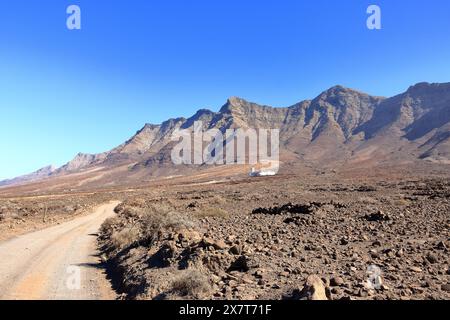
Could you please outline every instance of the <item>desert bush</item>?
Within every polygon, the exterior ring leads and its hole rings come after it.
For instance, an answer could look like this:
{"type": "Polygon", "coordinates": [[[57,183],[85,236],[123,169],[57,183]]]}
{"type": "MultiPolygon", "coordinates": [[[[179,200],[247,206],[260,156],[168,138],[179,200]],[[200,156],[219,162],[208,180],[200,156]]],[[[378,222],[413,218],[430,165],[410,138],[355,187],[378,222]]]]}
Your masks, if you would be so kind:
{"type": "Polygon", "coordinates": [[[228,212],[220,208],[215,207],[211,207],[207,206],[207,207],[202,208],[194,214],[199,218],[212,217],[220,217],[224,218],[228,216],[229,215],[228,212]]]}
{"type": "Polygon", "coordinates": [[[200,298],[205,295],[211,290],[211,286],[207,277],[198,270],[189,269],[184,271],[177,277],[173,281],[171,285],[171,292],[180,296],[187,297],[200,298]]]}
{"type": "Polygon", "coordinates": [[[135,207],[128,204],[120,203],[114,210],[117,214],[124,218],[131,219],[139,219],[142,214],[141,215],[142,210],[143,209],[139,207],[135,207]]]}
{"type": "Polygon", "coordinates": [[[141,208],[146,206],[145,205],[146,202],[144,198],[137,197],[139,198],[134,198],[130,200],[129,200],[125,203],[129,206],[138,208],[141,207],[141,208]]]}
{"type": "Polygon", "coordinates": [[[183,215],[172,211],[168,212],[152,211],[148,211],[142,218],[141,224],[143,237],[150,243],[156,239],[158,239],[160,234],[165,231],[178,231],[182,229],[191,229],[195,227],[195,223],[186,215],[183,215]]]}
{"type": "Polygon", "coordinates": [[[374,204],[378,204],[379,202],[376,198],[365,196],[361,196],[363,197],[359,197],[359,202],[363,204],[369,204],[367,205],[374,204]]]}
{"type": "Polygon", "coordinates": [[[226,204],[227,201],[223,197],[219,195],[215,195],[211,200],[210,203],[214,204],[215,205],[222,205],[226,204]]]}
{"type": "Polygon", "coordinates": [[[174,206],[173,206],[167,202],[157,202],[155,203],[151,203],[146,209],[147,212],[163,214],[167,214],[170,212],[174,211],[174,206]]]}
{"type": "Polygon", "coordinates": [[[163,203],[151,203],[145,208],[135,208],[128,205],[120,205],[116,208],[117,216],[107,219],[103,224],[100,231],[101,237],[108,251],[114,254],[134,244],[138,244],[144,246],[151,246],[155,240],[159,240],[164,233],[186,229],[193,229],[196,225],[188,216],[175,212],[171,206],[163,203]]]}
{"type": "Polygon", "coordinates": [[[184,214],[185,215],[175,212],[171,212],[166,215],[163,223],[163,227],[167,229],[171,229],[177,231],[181,229],[190,229],[194,228],[196,224],[195,223],[190,217],[184,214]]]}
{"type": "Polygon", "coordinates": [[[119,204],[114,208],[114,212],[120,214],[123,210],[125,207],[125,203],[123,202],[119,204]]]}
{"type": "Polygon", "coordinates": [[[140,240],[140,233],[138,229],[133,227],[130,228],[126,228],[122,230],[117,232],[113,232],[111,236],[111,243],[113,247],[117,250],[122,250],[129,247],[140,240]]]}
{"type": "Polygon", "coordinates": [[[121,225],[121,220],[119,217],[115,216],[107,219],[104,221],[100,229],[100,234],[103,235],[112,235],[118,227],[119,226],[121,225]]]}
{"type": "Polygon", "coordinates": [[[395,198],[397,199],[392,199],[392,202],[391,202],[394,206],[399,207],[404,207],[410,205],[410,201],[406,200],[408,199],[402,198],[395,198]]]}

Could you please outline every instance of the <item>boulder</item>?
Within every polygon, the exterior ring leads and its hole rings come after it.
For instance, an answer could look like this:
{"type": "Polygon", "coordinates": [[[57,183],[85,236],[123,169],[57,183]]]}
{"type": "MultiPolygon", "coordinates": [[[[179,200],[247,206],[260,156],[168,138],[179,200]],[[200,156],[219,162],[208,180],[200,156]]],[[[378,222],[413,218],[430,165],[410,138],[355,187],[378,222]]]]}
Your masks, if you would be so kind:
{"type": "Polygon", "coordinates": [[[212,247],[217,250],[223,250],[227,248],[228,247],[224,240],[216,240],[208,238],[207,239],[206,237],[202,239],[202,245],[205,247],[212,247]]]}
{"type": "Polygon", "coordinates": [[[341,277],[332,277],[334,278],[330,279],[330,285],[334,287],[342,286],[344,283],[344,279],[341,277]]]}
{"type": "Polygon", "coordinates": [[[326,293],[325,286],[323,282],[319,276],[315,275],[309,275],[301,291],[293,294],[300,300],[328,300],[326,293]]]}
{"type": "Polygon", "coordinates": [[[231,254],[236,255],[240,255],[242,252],[242,247],[239,245],[235,245],[231,247],[229,251],[230,251],[231,254]]]}
{"type": "Polygon", "coordinates": [[[177,239],[180,241],[186,241],[192,243],[196,243],[200,242],[202,238],[200,234],[196,231],[190,230],[185,229],[178,232],[177,239]]]}

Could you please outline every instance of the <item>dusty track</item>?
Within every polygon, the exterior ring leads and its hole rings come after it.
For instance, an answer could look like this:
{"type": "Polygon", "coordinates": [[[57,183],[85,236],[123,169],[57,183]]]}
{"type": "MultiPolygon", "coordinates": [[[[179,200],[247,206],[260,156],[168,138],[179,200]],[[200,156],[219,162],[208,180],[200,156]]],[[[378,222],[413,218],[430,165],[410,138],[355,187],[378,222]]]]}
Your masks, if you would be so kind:
{"type": "Polygon", "coordinates": [[[68,222],[39,231],[31,233],[0,243],[0,299],[6,300],[25,299],[49,300],[58,299],[68,300],[89,299],[115,299],[115,294],[108,280],[103,269],[99,268],[100,259],[97,255],[96,233],[104,220],[114,214],[113,209],[119,202],[112,202],[99,207],[91,214],[77,218],[68,222]],[[77,290],[77,274],[79,274],[80,285],[77,290]]]}

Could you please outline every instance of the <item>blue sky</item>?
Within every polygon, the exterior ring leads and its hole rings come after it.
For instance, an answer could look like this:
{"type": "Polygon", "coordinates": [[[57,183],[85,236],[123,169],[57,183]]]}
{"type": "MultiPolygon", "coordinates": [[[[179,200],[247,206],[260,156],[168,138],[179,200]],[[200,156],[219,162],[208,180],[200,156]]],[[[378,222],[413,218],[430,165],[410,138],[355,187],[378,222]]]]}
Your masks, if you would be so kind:
{"type": "Polygon", "coordinates": [[[62,165],[79,152],[93,153],[106,151],[125,141],[147,122],[158,123],[170,117],[189,116],[200,108],[219,109],[229,96],[240,96],[252,101],[277,106],[287,106],[307,98],[313,98],[326,88],[338,84],[362,90],[372,94],[389,96],[403,91],[410,85],[421,81],[450,82],[450,1],[446,0],[370,0],[290,0],[217,0],[115,0],[16,0],[0,2],[0,179],[27,173],[49,164],[62,165]],[[66,7],[72,4],[80,5],[82,12],[82,30],[72,32],[66,28],[66,7]],[[378,4],[382,10],[382,30],[376,31],[366,29],[366,10],[369,4],[378,4]]]}

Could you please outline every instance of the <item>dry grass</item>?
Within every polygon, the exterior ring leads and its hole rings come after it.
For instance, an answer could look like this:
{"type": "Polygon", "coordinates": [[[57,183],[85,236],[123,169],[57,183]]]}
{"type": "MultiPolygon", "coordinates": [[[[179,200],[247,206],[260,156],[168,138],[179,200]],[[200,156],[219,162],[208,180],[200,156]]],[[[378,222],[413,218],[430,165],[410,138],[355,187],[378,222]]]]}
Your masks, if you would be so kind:
{"type": "Polygon", "coordinates": [[[114,232],[111,236],[111,242],[114,248],[119,251],[129,247],[140,240],[140,233],[138,229],[133,227],[131,228],[126,228],[118,232],[114,232]]]}
{"type": "Polygon", "coordinates": [[[195,216],[199,218],[214,217],[218,217],[225,218],[229,216],[229,213],[226,211],[220,208],[215,207],[211,207],[207,206],[208,207],[204,207],[195,212],[195,216]]]}
{"type": "Polygon", "coordinates": [[[363,197],[359,197],[359,202],[363,204],[372,205],[379,204],[379,200],[378,200],[375,198],[367,196],[361,196],[363,197]]]}
{"type": "Polygon", "coordinates": [[[154,240],[158,238],[160,233],[164,231],[178,231],[182,229],[191,229],[195,227],[195,223],[186,215],[181,214],[177,212],[165,212],[151,211],[144,214],[142,218],[140,223],[143,237],[146,241],[151,243],[154,240]]]}
{"type": "Polygon", "coordinates": [[[114,254],[135,244],[151,246],[154,241],[160,239],[161,235],[168,232],[176,232],[183,229],[193,229],[196,224],[189,216],[176,212],[169,206],[165,204],[153,203],[142,208],[138,207],[134,207],[127,204],[121,204],[116,208],[117,216],[106,220],[102,225],[100,234],[102,239],[108,239],[107,246],[109,252],[114,254]]]}
{"type": "Polygon", "coordinates": [[[406,199],[402,198],[392,199],[392,204],[397,207],[405,207],[409,205],[410,205],[410,201],[409,201],[406,199]]]}
{"type": "Polygon", "coordinates": [[[190,269],[192,270],[184,270],[178,277],[174,279],[171,285],[171,292],[180,296],[185,297],[200,298],[210,292],[211,286],[209,282],[207,277],[199,271],[190,269]]]}

